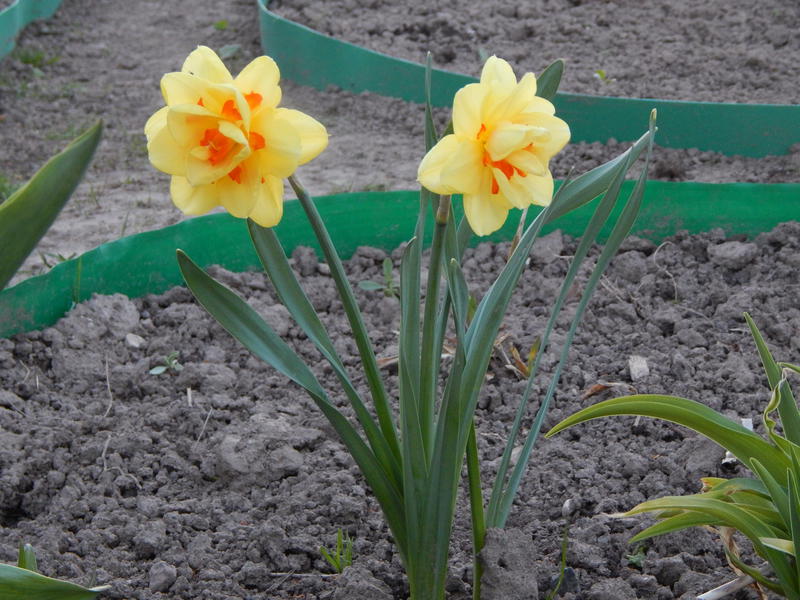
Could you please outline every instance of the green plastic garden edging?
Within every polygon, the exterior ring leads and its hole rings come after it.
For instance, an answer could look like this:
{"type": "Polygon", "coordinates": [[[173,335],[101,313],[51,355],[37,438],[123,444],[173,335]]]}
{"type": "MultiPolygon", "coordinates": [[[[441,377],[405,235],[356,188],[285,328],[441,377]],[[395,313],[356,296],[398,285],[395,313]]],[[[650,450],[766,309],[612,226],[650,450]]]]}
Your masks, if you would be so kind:
{"type": "MultiPolygon", "coordinates": [[[[637,140],[653,108],[658,110],[658,145],[671,148],[694,148],[726,154],[756,157],[787,154],[791,146],[800,142],[800,105],[741,104],[632,99],[571,94],[558,94],[555,103],[559,116],[569,123],[573,141],[606,142],[612,137],[620,141],[637,140]]],[[[284,78],[322,90],[331,85],[354,92],[368,91],[419,103],[424,102],[424,66],[395,58],[335,39],[283,18],[268,10],[269,0],[257,0],[260,13],[261,40],[264,52],[276,60],[284,78]]],[[[455,91],[476,79],[465,75],[434,69],[432,76],[432,103],[436,106],[450,106],[455,91]]]]}
{"type": "MultiPolygon", "coordinates": [[[[250,243],[245,222],[225,214],[215,214],[187,220],[163,229],[135,235],[105,244],[77,258],[59,264],[46,274],[31,278],[0,293],[0,338],[54,324],[75,303],[89,298],[93,293],[106,294],[120,293],[133,297],[162,292],[182,282],[175,257],[176,248],[184,249],[201,267],[218,264],[232,271],[259,269],[258,259],[250,243]]],[[[708,184],[649,181],[641,214],[632,233],[657,241],[682,229],[694,233],[721,227],[729,234],[744,234],[751,237],[782,222],[800,219],[800,184],[708,184]]],[[[320,197],[315,200],[342,257],[349,258],[358,246],[367,245],[393,249],[412,235],[418,204],[418,191],[368,192],[320,197]]],[[[314,246],[312,233],[297,201],[287,201],[283,219],[276,229],[288,253],[298,245],[314,246]]],[[[580,235],[594,207],[591,203],[545,227],[545,233],[557,228],[575,236],[580,235]]],[[[512,216],[503,228],[488,240],[509,240],[514,232],[515,220],[512,216]]],[[[626,192],[630,191],[632,182],[626,182],[626,192]]]]}
{"type": "Polygon", "coordinates": [[[14,47],[16,38],[20,31],[32,21],[51,17],[57,10],[62,0],[14,0],[11,5],[0,11],[0,59],[9,53],[14,47]]]}

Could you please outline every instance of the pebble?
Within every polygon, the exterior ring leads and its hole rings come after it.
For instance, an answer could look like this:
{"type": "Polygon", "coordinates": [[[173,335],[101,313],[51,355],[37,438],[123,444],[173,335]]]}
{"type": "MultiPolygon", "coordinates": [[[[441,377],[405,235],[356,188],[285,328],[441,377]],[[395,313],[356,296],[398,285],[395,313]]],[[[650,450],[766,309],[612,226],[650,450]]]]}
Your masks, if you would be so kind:
{"type": "Polygon", "coordinates": [[[141,348],[145,342],[144,338],[136,334],[130,333],[125,335],[125,340],[127,345],[135,349],[141,348]]]}
{"type": "Polygon", "coordinates": [[[712,263],[734,270],[741,269],[754,260],[758,255],[758,248],[755,244],[736,241],[731,241],[713,246],[709,246],[708,251],[709,257],[712,263]]]}
{"type": "Polygon", "coordinates": [[[156,561],[151,567],[149,573],[149,587],[152,592],[167,592],[177,579],[177,569],[172,565],[163,561],[156,561]]]}
{"type": "Polygon", "coordinates": [[[634,383],[645,379],[650,375],[650,370],[646,358],[638,355],[631,355],[628,360],[628,364],[631,380],[634,383]]]}

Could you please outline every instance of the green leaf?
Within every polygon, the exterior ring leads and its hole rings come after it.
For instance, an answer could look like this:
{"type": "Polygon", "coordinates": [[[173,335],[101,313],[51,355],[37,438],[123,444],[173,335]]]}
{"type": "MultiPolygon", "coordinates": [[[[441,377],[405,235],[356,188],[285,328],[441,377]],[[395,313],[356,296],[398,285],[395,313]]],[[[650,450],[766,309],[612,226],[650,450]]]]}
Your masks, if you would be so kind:
{"type": "Polygon", "coordinates": [[[722,522],[703,513],[688,511],[681,511],[673,516],[663,518],[653,525],[645,529],[634,536],[629,540],[629,543],[636,543],[653,537],[670,533],[692,527],[703,526],[721,526],[722,522]]]}
{"type": "Polygon", "coordinates": [[[429,51],[426,56],[425,69],[425,85],[424,89],[425,97],[425,125],[424,130],[426,151],[429,151],[437,142],[439,138],[433,118],[432,112],[431,95],[432,55],[429,51]]]}
{"type": "MultiPolygon", "coordinates": [[[[503,527],[510,512],[512,504],[553,397],[573,339],[582,315],[603,273],[629,231],[638,214],[643,195],[655,131],[655,112],[650,117],[648,133],[640,139],[647,142],[645,165],[635,186],[605,245],[587,282],[561,350],[560,358],[549,385],[507,484],[505,480],[512,448],[516,441],[533,387],[543,353],[538,352],[528,378],[528,382],[516,416],[494,485],[488,511],[489,526],[503,527]]],[[[587,227],[553,309],[541,344],[545,349],[549,342],[549,336],[581,264],[618,199],[624,177],[636,154],[631,148],[610,172],[612,176],[604,195],[587,227]]],[[[587,193],[587,188],[582,185],[574,188],[574,181],[567,180],[559,191],[554,201],[558,200],[556,209],[574,202],[573,195],[577,189],[578,195],[587,193]]]]}
{"type": "Polygon", "coordinates": [[[385,289],[382,284],[369,280],[366,280],[358,282],[358,286],[362,289],[368,291],[376,291],[385,289]]]}
{"type": "Polygon", "coordinates": [[[79,183],[101,138],[102,124],[99,122],[74,140],[60,153],[53,157],[25,184],[0,205],[0,291],[4,288],[51,225],[79,183]]]}
{"type": "Polygon", "coordinates": [[[555,98],[564,70],[565,65],[563,59],[558,59],[552,63],[541,73],[537,79],[537,90],[536,95],[547,100],[551,101],[555,98]]]}
{"type": "Polygon", "coordinates": [[[218,54],[223,61],[231,59],[239,53],[241,49],[241,44],[229,44],[221,47],[218,54]]]}
{"type": "Polygon", "coordinates": [[[604,401],[577,412],[554,426],[545,436],[549,437],[576,424],[600,417],[628,415],[639,415],[667,420],[690,428],[714,441],[729,451],[748,467],[752,464],[752,459],[757,459],[780,484],[786,485],[786,469],[790,466],[787,457],[779,450],[742,425],[724,417],[706,406],[694,401],[678,397],[663,395],[634,395],[604,401]]]}
{"type": "Polygon", "coordinates": [[[756,344],[763,367],[768,379],[771,391],[778,388],[777,408],[786,439],[795,444],[800,444],[800,413],[790,387],[786,384],[782,385],[781,369],[774,359],[763,337],[748,313],[743,314],[756,344]]]}
{"type": "Polygon", "coordinates": [[[91,600],[111,586],[100,586],[92,588],[85,588],[79,585],[64,581],[47,577],[27,569],[4,564],[0,564],[0,599],[9,600],[91,600]]]}
{"type": "Polygon", "coordinates": [[[387,473],[391,473],[395,485],[400,485],[400,454],[394,426],[391,415],[380,411],[378,406],[378,416],[381,426],[379,430],[349,376],[326,330],[313,306],[304,292],[288,262],[278,238],[273,229],[262,227],[248,219],[250,236],[264,269],[272,282],[280,300],[287,308],[294,319],[330,364],[338,378],[351,404],[373,450],[387,473]]]}
{"type": "Polygon", "coordinates": [[[21,544],[19,549],[18,562],[18,567],[34,572],[38,572],[37,561],[33,547],[29,544],[21,544]]]}
{"type": "Polygon", "coordinates": [[[778,538],[770,538],[766,537],[760,539],[761,543],[768,547],[775,549],[793,556],[795,556],[795,547],[793,542],[789,540],[778,538]]]}
{"type": "Polygon", "coordinates": [[[219,323],[241,343],[260,359],[269,364],[306,390],[337,432],[361,470],[380,503],[401,554],[405,557],[407,553],[407,539],[402,507],[402,494],[373,453],[352,425],[330,401],[311,371],[296,354],[255,311],[233,292],[213,279],[201,269],[182,251],[178,249],[177,254],[180,269],[190,289],[197,299],[219,323]]]}

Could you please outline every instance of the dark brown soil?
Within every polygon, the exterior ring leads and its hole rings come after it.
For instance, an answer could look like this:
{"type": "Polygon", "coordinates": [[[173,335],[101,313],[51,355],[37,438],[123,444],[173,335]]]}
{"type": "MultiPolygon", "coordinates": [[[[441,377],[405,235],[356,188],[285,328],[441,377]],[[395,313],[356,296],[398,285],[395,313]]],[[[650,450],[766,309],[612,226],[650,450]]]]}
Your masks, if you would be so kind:
{"type": "MultiPolygon", "coordinates": [[[[196,304],[186,290],[179,287],[161,296],[130,300],[122,296],[99,297],[76,308],[56,326],[0,342],[0,561],[12,561],[19,540],[38,547],[44,572],[80,581],[112,584],[108,598],[309,598],[404,598],[404,579],[376,504],[353,463],[313,404],[294,386],[249,355],[196,304]],[[340,526],[354,537],[359,577],[331,578],[317,547],[332,544],[340,526]],[[183,370],[154,376],[148,371],[175,350],[183,370]],[[366,583],[388,591],[358,592],[366,583]]],[[[800,315],[795,274],[800,263],[800,224],[786,224],[752,242],[725,240],[721,232],[673,238],[660,245],[632,238],[615,261],[582,324],[547,425],[610,393],[667,392],[697,399],[733,418],[755,418],[757,431],[768,391],[741,314],[750,310],[780,360],[800,354],[800,315]],[[633,355],[645,358],[650,373],[632,379],[628,361],[633,355]],[[601,382],[611,391],[587,399],[586,392],[601,382]]],[[[509,521],[516,543],[499,542],[501,552],[523,554],[522,562],[506,561],[507,581],[536,581],[542,599],[558,569],[561,535],[570,515],[568,564],[576,576],[568,598],[690,598],[731,578],[715,535],[699,530],[666,536],[634,548],[626,542],[647,520],[607,517],[649,497],[696,492],[701,475],[733,476],[740,470],[722,465],[724,451],[685,430],[662,422],[606,419],[573,429],[538,446],[509,521]]],[[[506,353],[512,344],[524,352],[539,334],[574,245],[556,233],[543,239],[523,277],[503,329],[506,353]]],[[[477,410],[479,443],[488,478],[495,467],[524,383],[495,356],[477,410]]],[[[336,383],[258,273],[237,275],[217,270],[216,275],[243,295],[297,349],[336,398],[336,383]]],[[[329,274],[309,250],[297,249],[293,263],[343,356],[354,352],[329,274]]],[[[359,289],[359,300],[379,354],[390,355],[396,343],[397,301],[359,289]]],[[[469,535],[463,501],[453,548],[450,600],[467,600],[470,580],[469,535]]],[[[507,247],[482,244],[463,261],[471,289],[480,295],[505,259],[507,247]]],[[[365,248],[357,252],[348,267],[352,282],[380,278],[383,251],[365,248]]],[[[534,398],[540,398],[548,382],[545,376],[536,384],[534,398]]],[[[554,356],[545,360],[545,374],[553,368],[554,356]]],[[[395,372],[385,372],[392,390],[395,372]]],[[[356,374],[356,360],[344,359],[356,374]]]]}

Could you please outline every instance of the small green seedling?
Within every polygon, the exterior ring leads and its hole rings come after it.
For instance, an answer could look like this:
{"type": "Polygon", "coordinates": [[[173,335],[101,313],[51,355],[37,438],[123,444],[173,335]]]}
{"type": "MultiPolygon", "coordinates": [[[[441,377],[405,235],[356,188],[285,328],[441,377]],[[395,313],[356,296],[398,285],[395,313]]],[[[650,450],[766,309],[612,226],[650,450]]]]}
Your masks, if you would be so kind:
{"type": "Polygon", "coordinates": [[[219,31],[223,31],[227,29],[228,25],[228,21],[224,19],[217,21],[213,24],[214,29],[218,30],[219,31]]]}
{"type": "Polygon", "coordinates": [[[183,370],[183,365],[178,361],[179,353],[178,351],[174,351],[163,357],[163,364],[158,365],[150,369],[149,373],[152,375],[160,375],[168,371],[170,371],[176,374],[183,370]]]}
{"type": "Polygon", "coordinates": [[[397,297],[398,291],[398,286],[393,277],[393,264],[391,259],[388,257],[383,260],[383,274],[384,282],[380,283],[368,280],[359,282],[359,287],[368,291],[373,291],[382,290],[385,296],[390,297],[397,297]]]}
{"type": "Polygon", "coordinates": [[[335,549],[330,551],[322,545],[319,550],[323,557],[338,574],[342,573],[348,566],[352,565],[353,557],[353,541],[346,532],[339,528],[337,535],[337,541],[335,549]]]}
{"type": "Polygon", "coordinates": [[[37,572],[38,566],[33,548],[28,544],[20,545],[18,561],[18,566],[0,564],[0,597],[4,600],[91,600],[111,586],[103,586],[87,588],[68,582],[43,576],[37,572]]]}
{"type": "Polygon", "coordinates": [[[241,48],[241,44],[229,44],[220,48],[219,53],[219,57],[223,60],[228,60],[236,56],[240,52],[241,48]]]}
{"type": "Polygon", "coordinates": [[[629,564],[641,569],[643,566],[644,561],[646,557],[646,553],[647,549],[645,545],[639,544],[635,548],[633,553],[625,556],[629,564]]]}

